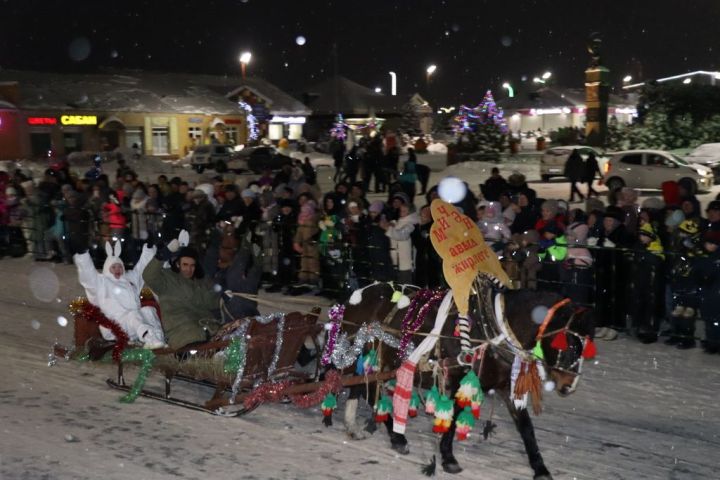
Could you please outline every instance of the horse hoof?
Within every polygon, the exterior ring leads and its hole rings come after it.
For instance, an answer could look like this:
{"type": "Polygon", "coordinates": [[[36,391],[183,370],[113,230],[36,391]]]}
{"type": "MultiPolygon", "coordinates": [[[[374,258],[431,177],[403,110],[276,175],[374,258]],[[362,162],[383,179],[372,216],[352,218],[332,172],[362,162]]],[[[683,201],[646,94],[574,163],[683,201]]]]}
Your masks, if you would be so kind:
{"type": "Polygon", "coordinates": [[[542,474],[534,476],[533,479],[536,480],[553,480],[553,478],[551,474],[547,473],[546,474],[542,474]]]}
{"type": "Polygon", "coordinates": [[[442,465],[443,469],[446,473],[455,474],[462,472],[463,469],[461,468],[457,462],[443,462],[442,465]]]}
{"type": "Polygon", "coordinates": [[[403,444],[397,443],[396,444],[392,444],[391,448],[398,453],[402,455],[406,455],[410,453],[410,450],[408,444],[404,443],[403,444]]]}

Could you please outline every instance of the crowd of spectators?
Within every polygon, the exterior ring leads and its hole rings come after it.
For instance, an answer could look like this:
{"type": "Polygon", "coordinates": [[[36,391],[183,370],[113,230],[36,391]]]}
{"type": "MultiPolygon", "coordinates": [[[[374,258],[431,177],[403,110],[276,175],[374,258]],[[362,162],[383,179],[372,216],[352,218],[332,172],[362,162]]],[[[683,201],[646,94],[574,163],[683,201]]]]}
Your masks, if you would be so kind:
{"type": "MultiPolygon", "coordinates": [[[[246,245],[259,246],[263,286],[267,290],[296,296],[311,293],[342,301],[353,289],[377,281],[392,281],[429,288],[445,287],[440,260],[430,242],[430,204],[438,195],[437,185],[415,199],[415,158],[412,150],[386,186],[386,197],[370,200],[366,192],[369,182],[340,176],[332,191],[321,191],[308,161],[285,166],[277,173],[266,171],[258,178],[237,183],[219,175],[207,183],[191,184],[179,177],[158,176],[155,183],[143,183],[123,161],[109,176],[98,163],[80,178],[71,175],[67,164],[57,164],[36,181],[18,173],[0,172],[3,253],[20,256],[30,252],[36,261],[70,262],[73,254],[90,250],[98,265],[102,262],[104,240],[123,240],[125,261],[132,265],[144,243],[166,244],[186,228],[203,271],[212,279],[231,261],[232,253],[246,245]]],[[[595,308],[599,338],[614,339],[619,331],[630,333],[646,344],[657,341],[660,335],[667,335],[666,343],[682,348],[696,347],[695,320],[705,321],[705,352],[717,352],[720,347],[720,201],[710,202],[704,219],[697,198],[680,184],[664,184],[663,198],[651,197],[639,203],[637,191],[627,188],[609,193],[607,204],[593,197],[581,203],[539,198],[520,173],[505,180],[495,168],[476,196],[471,190],[457,206],[476,223],[513,280],[513,286],[559,292],[581,305],[595,308]]]]}

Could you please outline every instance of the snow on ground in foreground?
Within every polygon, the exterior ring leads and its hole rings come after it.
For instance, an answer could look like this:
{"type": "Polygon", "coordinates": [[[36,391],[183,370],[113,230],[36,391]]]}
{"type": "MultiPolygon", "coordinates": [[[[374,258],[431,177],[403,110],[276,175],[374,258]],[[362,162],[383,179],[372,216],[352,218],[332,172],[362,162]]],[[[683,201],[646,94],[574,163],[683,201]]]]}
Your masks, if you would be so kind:
{"type": "MultiPolygon", "coordinates": [[[[69,316],[65,305],[80,292],[73,266],[37,264],[25,259],[0,260],[0,357],[3,367],[0,388],[0,479],[177,479],[343,479],[347,478],[392,479],[422,478],[419,467],[430,459],[435,442],[429,417],[422,416],[409,422],[410,455],[399,457],[390,450],[387,435],[380,429],[368,440],[353,442],[344,435],[339,411],[332,427],[324,428],[317,407],[307,411],[287,405],[266,405],[239,419],[213,416],[142,398],[129,406],[118,402],[121,393],[105,387],[105,379],[116,375],[112,366],[59,362],[56,367],[47,368],[47,355],[53,342],[71,343],[73,328],[58,325],[58,316],[69,316]]],[[[720,415],[716,392],[720,391],[720,356],[707,356],[697,349],[684,352],[658,344],[645,346],[622,336],[616,342],[599,342],[597,363],[588,362],[577,393],[563,400],[554,394],[545,395],[545,412],[534,420],[542,454],[556,480],[626,479],[717,479],[720,415]]],[[[465,470],[454,477],[439,471],[438,478],[505,480],[532,478],[520,440],[503,408],[496,404],[494,417],[498,433],[485,442],[474,432],[468,442],[456,444],[456,456],[465,470]]],[[[292,311],[291,299],[273,296],[279,309],[292,311]]],[[[162,380],[155,374],[147,384],[159,390],[162,380]]],[[[483,421],[489,417],[492,402],[483,405],[483,421]]],[[[197,397],[195,387],[181,389],[184,394],[197,397]]],[[[126,372],[127,380],[134,380],[135,367],[126,372]]],[[[316,297],[303,297],[325,303],[316,297]]]]}

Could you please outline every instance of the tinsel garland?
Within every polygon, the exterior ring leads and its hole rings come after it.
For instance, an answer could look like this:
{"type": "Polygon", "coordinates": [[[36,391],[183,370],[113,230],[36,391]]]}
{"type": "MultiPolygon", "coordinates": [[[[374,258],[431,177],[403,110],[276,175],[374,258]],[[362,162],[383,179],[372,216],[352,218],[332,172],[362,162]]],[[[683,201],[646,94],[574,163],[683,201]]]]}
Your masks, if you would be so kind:
{"type": "Polygon", "coordinates": [[[146,381],[147,377],[151,371],[155,356],[152,350],[137,348],[132,349],[124,350],[121,357],[121,362],[140,362],[140,369],[136,378],[129,392],[124,396],[120,398],[120,401],[124,403],[133,403],[142,390],[146,381]]]}
{"type": "Polygon", "coordinates": [[[225,351],[225,359],[223,367],[223,371],[227,374],[236,373],[244,358],[244,342],[237,338],[233,338],[225,351]]]}
{"type": "MultiPolygon", "coordinates": [[[[234,355],[237,353],[239,360],[235,363],[236,367],[235,378],[233,382],[229,403],[233,404],[241,384],[244,372],[246,360],[246,332],[251,322],[252,318],[246,318],[235,331],[232,332],[226,337],[231,339],[231,344],[225,352],[226,358],[227,359],[229,355],[234,355]],[[233,350],[232,348],[234,342],[236,346],[233,350]]],[[[228,366],[226,362],[225,366],[228,366]]]]}
{"type": "MultiPolygon", "coordinates": [[[[338,393],[343,389],[340,371],[332,370],[326,373],[325,380],[316,391],[306,394],[291,395],[290,397],[293,404],[301,408],[307,408],[321,403],[328,393],[338,393]]],[[[268,382],[256,388],[245,397],[244,403],[244,407],[248,409],[252,408],[264,402],[276,402],[280,400],[285,396],[285,392],[293,383],[290,379],[277,382],[268,382]]]]}
{"type": "Polygon", "coordinates": [[[284,339],[285,314],[280,314],[277,320],[277,324],[276,341],[272,359],[267,371],[267,375],[268,381],[272,376],[276,369],[281,350],[283,345],[284,339]]]}
{"type": "Polygon", "coordinates": [[[345,306],[341,304],[336,304],[331,307],[328,312],[328,317],[330,321],[330,328],[324,351],[322,356],[321,363],[322,366],[327,366],[331,361],[331,356],[334,351],[336,342],[344,316],[345,306]]]}
{"type": "Polygon", "coordinates": [[[429,310],[445,297],[446,292],[439,290],[434,292],[430,290],[420,290],[413,299],[413,303],[415,303],[415,308],[411,305],[408,309],[408,315],[405,316],[401,329],[402,333],[402,337],[400,341],[400,347],[398,350],[398,355],[400,359],[404,359],[407,355],[407,344],[414,333],[421,327],[424,322],[429,310]],[[414,310],[419,304],[423,305],[419,309],[415,318],[408,317],[411,309],[414,310]]]}
{"type": "Polygon", "coordinates": [[[273,321],[277,320],[278,326],[274,353],[267,375],[269,379],[275,371],[280,353],[284,342],[284,335],[285,313],[273,313],[262,316],[248,317],[239,322],[237,321],[233,322],[234,330],[223,329],[222,339],[231,339],[231,345],[223,352],[227,359],[224,366],[226,374],[235,371],[235,378],[231,390],[231,396],[229,402],[232,405],[238,393],[242,382],[246,363],[247,343],[246,333],[252,321],[256,321],[263,324],[267,324],[273,321]],[[227,365],[229,360],[231,360],[231,366],[227,365]]]}
{"type": "MultiPolygon", "coordinates": [[[[396,349],[400,347],[400,341],[396,338],[383,330],[379,323],[375,322],[369,325],[363,324],[356,333],[352,346],[349,341],[347,332],[343,332],[339,337],[333,350],[330,356],[332,362],[336,368],[342,370],[352,365],[363,351],[366,344],[373,342],[378,339],[390,347],[396,349]]],[[[410,351],[414,350],[414,346],[411,341],[408,345],[410,351]]]]}
{"type": "Polygon", "coordinates": [[[402,359],[405,355],[407,345],[413,333],[420,326],[423,319],[417,315],[421,305],[428,300],[432,293],[429,289],[422,289],[413,297],[404,317],[402,321],[400,329],[402,333],[400,341],[400,346],[398,350],[398,354],[402,359]]]}
{"type": "Polygon", "coordinates": [[[89,322],[93,322],[111,331],[116,340],[112,352],[112,357],[115,363],[121,362],[121,356],[128,344],[129,338],[125,331],[115,322],[107,318],[98,307],[90,303],[85,297],[80,297],[70,303],[69,310],[75,319],[81,319],[89,322]]]}

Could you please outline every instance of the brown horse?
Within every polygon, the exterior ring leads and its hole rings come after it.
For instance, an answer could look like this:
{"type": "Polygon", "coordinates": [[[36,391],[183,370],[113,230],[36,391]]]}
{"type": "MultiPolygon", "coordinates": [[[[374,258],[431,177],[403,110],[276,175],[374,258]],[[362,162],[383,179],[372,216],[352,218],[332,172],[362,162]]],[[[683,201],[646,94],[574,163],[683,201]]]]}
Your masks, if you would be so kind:
{"type": "MultiPolygon", "coordinates": [[[[500,320],[505,319],[514,345],[527,352],[533,348],[540,325],[534,320],[563,299],[555,293],[524,290],[510,290],[499,293],[492,278],[480,274],[477,279],[470,303],[470,337],[474,340],[494,340],[486,349],[479,376],[483,391],[494,389],[497,395],[503,399],[523,440],[528,458],[536,480],[551,480],[552,476],[547,469],[538,448],[531,419],[526,408],[517,408],[511,397],[511,373],[514,356],[511,345],[498,327],[500,320]]],[[[594,324],[591,311],[577,310],[571,303],[558,308],[547,327],[547,333],[566,328],[568,348],[560,352],[550,347],[552,336],[543,337],[541,341],[544,353],[544,368],[559,395],[566,396],[574,391],[581,372],[584,339],[593,337],[594,324]]],[[[359,324],[379,322],[396,331],[401,329],[406,308],[398,308],[392,300],[397,286],[380,283],[365,288],[359,303],[346,305],[345,316],[346,330],[356,330],[359,324]]],[[[454,359],[461,353],[460,342],[452,336],[458,312],[453,308],[442,330],[439,342],[439,357],[433,360],[454,359]]],[[[441,437],[440,448],[443,470],[456,474],[462,470],[453,454],[453,439],[456,431],[453,420],[450,430],[441,437]]],[[[362,438],[362,434],[355,422],[356,400],[368,390],[364,386],[351,388],[345,412],[345,425],[352,438],[362,438]]],[[[453,395],[458,388],[460,380],[471,367],[477,372],[481,361],[475,360],[471,366],[455,365],[447,369],[447,375],[443,378],[445,389],[453,395]]],[[[406,436],[393,432],[391,417],[386,423],[393,449],[404,454],[409,452],[406,436]]],[[[397,369],[401,365],[396,350],[383,346],[381,354],[381,368],[386,369],[397,369]]],[[[416,332],[428,332],[433,328],[438,307],[434,305],[416,332]]],[[[434,383],[429,373],[422,375],[422,384],[426,389],[434,383]]],[[[417,345],[424,337],[416,334],[412,339],[417,345]]],[[[461,412],[456,405],[454,419],[461,412]]],[[[418,290],[412,289],[411,296],[418,290]]]]}

